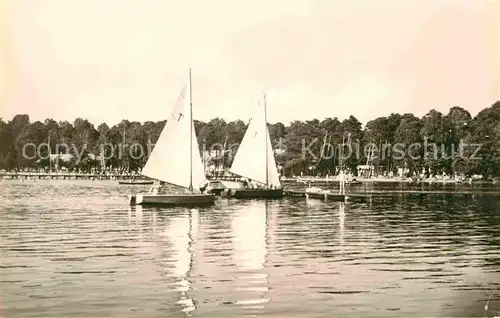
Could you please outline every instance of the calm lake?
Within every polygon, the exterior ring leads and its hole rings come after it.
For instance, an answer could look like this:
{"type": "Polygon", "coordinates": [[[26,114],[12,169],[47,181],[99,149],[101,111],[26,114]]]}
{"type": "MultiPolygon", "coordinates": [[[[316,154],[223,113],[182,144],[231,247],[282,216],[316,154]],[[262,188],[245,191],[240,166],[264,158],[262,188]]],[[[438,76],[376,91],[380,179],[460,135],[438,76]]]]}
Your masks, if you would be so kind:
{"type": "MultiPolygon", "coordinates": [[[[150,208],[128,205],[126,194],[148,190],[148,186],[119,186],[114,181],[91,181],[47,180],[25,181],[5,180],[0,183],[0,317],[65,317],[215,317],[326,317],[466,317],[500,316],[500,196],[435,196],[416,198],[403,196],[364,203],[341,203],[291,198],[274,201],[244,201],[220,198],[214,207],[201,209],[171,208],[150,208]]],[[[387,184],[374,187],[387,188],[400,186],[387,184]]],[[[471,190],[469,184],[460,189],[471,190]]]]}

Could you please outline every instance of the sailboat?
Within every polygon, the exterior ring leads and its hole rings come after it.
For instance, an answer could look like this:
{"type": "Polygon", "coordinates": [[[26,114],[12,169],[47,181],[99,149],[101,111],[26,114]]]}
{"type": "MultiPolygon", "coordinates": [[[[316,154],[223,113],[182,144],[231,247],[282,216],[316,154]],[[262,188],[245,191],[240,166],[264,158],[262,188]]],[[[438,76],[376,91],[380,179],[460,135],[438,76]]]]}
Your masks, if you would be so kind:
{"type": "Polygon", "coordinates": [[[192,100],[191,70],[189,70],[189,79],[165,125],[141,173],[144,176],[157,180],[148,193],[142,193],[130,198],[130,203],[143,204],[180,205],[209,205],[214,203],[215,195],[195,191],[193,185],[201,185],[205,180],[205,178],[193,121],[192,100]],[[176,193],[172,191],[168,193],[161,193],[161,182],[184,188],[184,193],[176,193]]]}
{"type": "Polygon", "coordinates": [[[250,182],[245,187],[230,189],[229,196],[237,198],[281,198],[283,195],[283,190],[280,182],[272,145],[271,144],[267,123],[266,94],[263,92],[263,107],[258,107],[256,114],[252,117],[244,136],[233,161],[230,171],[232,173],[248,179],[250,182]]]}

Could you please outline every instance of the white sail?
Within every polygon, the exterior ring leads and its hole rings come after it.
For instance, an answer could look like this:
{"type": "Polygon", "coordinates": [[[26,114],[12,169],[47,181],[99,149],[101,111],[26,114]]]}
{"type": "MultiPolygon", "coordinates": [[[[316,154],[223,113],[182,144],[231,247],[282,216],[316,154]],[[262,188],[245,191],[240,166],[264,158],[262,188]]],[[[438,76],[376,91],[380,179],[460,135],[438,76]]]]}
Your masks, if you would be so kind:
{"type": "Polygon", "coordinates": [[[267,127],[265,103],[259,103],[254,116],[251,119],[246,132],[233,161],[230,171],[235,174],[242,176],[261,183],[273,186],[281,187],[272,145],[267,127]]]}
{"type": "Polygon", "coordinates": [[[187,188],[191,185],[196,189],[205,178],[193,121],[191,114],[191,82],[190,80],[183,90],[160,135],[142,171],[142,175],[176,185],[187,188]]]}

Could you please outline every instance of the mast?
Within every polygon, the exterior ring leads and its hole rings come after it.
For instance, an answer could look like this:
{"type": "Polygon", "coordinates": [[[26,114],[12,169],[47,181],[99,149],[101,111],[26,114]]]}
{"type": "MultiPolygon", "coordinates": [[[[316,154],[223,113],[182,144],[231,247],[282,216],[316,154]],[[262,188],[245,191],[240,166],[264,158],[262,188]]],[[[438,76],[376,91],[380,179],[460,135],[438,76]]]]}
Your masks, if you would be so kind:
{"type": "Polygon", "coordinates": [[[269,155],[268,152],[268,136],[267,117],[267,113],[266,98],[266,94],[267,93],[263,92],[264,111],[265,121],[265,153],[266,173],[266,186],[269,186],[269,180],[268,182],[269,177],[268,160],[269,155]]]}
{"type": "Polygon", "coordinates": [[[206,175],[206,157],[205,159],[206,153],[206,138],[203,139],[202,155],[203,171],[206,175]]]}
{"type": "Polygon", "coordinates": [[[193,176],[192,169],[193,155],[192,151],[193,145],[193,124],[192,103],[192,92],[191,71],[191,67],[189,70],[189,95],[190,115],[190,181],[189,190],[192,194],[193,192],[193,176]]]}
{"type": "Polygon", "coordinates": [[[226,147],[229,137],[228,135],[227,135],[223,145],[222,154],[222,160],[219,165],[219,168],[222,168],[222,172],[224,175],[225,169],[225,159],[226,147]]]}

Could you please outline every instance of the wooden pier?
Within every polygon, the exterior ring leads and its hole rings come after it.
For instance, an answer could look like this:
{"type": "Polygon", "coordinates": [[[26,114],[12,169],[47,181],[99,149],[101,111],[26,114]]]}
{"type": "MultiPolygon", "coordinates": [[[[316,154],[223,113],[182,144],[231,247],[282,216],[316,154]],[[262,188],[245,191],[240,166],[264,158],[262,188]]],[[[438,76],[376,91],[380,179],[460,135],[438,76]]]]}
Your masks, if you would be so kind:
{"type": "Polygon", "coordinates": [[[334,192],[314,193],[307,193],[303,190],[285,190],[284,195],[288,197],[301,197],[335,202],[342,201],[340,202],[353,201],[370,201],[374,199],[394,198],[404,196],[412,198],[419,198],[421,199],[430,196],[453,196],[471,198],[482,195],[500,195],[500,190],[482,191],[453,191],[431,190],[425,190],[421,191],[415,190],[396,190],[359,192],[355,192],[343,194],[339,194],[334,192]]]}
{"type": "Polygon", "coordinates": [[[376,195],[365,193],[361,193],[339,194],[331,192],[319,193],[306,193],[306,191],[289,190],[285,190],[284,195],[288,197],[299,197],[315,199],[319,199],[323,200],[336,202],[355,201],[364,201],[369,200],[376,196],[377,197],[392,197],[392,195],[376,195]]]}
{"type": "Polygon", "coordinates": [[[82,173],[60,172],[50,172],[52,173],[44,172],[0,172],[0,179],[45,179],[52,180],[50,179],[61,180],[128,180],[132,179],[141,180],[150,180],[140,175],[122,174],[111,174],[89,173],[82,173]]]}

